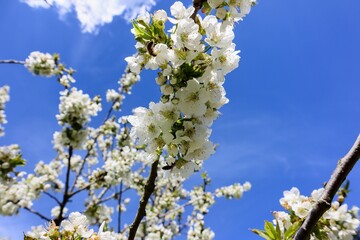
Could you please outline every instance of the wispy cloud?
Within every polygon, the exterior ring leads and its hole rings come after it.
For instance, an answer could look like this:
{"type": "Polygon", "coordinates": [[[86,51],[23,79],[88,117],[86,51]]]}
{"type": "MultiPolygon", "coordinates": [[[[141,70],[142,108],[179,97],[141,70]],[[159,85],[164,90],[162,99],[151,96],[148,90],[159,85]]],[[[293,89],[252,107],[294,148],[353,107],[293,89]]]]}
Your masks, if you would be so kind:
{"type": "Polygon", "coordinates": [[[156,4],[156,0],[84,0],[19,0],[34,8],[57,9],[61,19],[64,19],[64,16],[72,12],[76,13],[77,18],[80,22],[81,26],[83,32],[92,33],[96,33],[100,26],[112,22],[115,16],[121,16],[127,20],[134,18],[141,12],[148,11],[156,4]]]}

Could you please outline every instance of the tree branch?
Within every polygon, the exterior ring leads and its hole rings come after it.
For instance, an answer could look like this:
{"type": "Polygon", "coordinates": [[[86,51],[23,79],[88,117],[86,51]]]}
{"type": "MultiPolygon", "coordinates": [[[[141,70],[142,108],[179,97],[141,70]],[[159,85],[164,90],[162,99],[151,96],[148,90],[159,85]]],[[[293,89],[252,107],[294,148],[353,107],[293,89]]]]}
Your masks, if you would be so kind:
{"type": "Polygon", "coordinates": [[[10,59],[12,60],[0,60],[0,64],[19,64],[23,65],[26,63],[23,61],[14,60],[10,59]]]}
{"type": "Polygon", "coordinates": [[[43,193],[51,198],[57,203],[60,205],[61,203],[56,197],[49,193],[45,191],[43,193]]]}
{"type": "Polygon", "coordinates": [[[31,213],[32,213],[38,216],[42,219],[48,222],[52,221],[51,220],[51,219],[36,211],[27,207],[24,207],[24,209],[31,213]]]}
{"type": "Polygon", "coordinates": [[[144,192],[142,197],[140,201],[139,207],[135,218],[133,222],[130,227],[129,233],[128,240],[134,240],[138,228],[142,219],[146,214],[146,206],[150,197],[153,192],[155,188],[155,182],[157,175],[157,171],[159,160],[158,158],[153,164],[152,164],[150,173],[147,181],[145,186],[144,187],[144,192]]]}
{"type": "Polygon", "coordinates": [[[68,152],[68,164],[67,168],[65,184],[65,188],[64,192],[63,199],[60,205],[60,211],[58,216],[54,221],[57,226],[59,226],[61,222],[64,218],[63,217],[63,211],[66,205],[71,197],[71,195],[69,195],[70,180],[71,164],[71,160],[73,152],[73,148],[74,147],[70,146],[68,152]]]}
{"type": "Polygon", "coordinates": [[[360,157],[360,134],[352,147],[348,153],[339,161],[337,166],[335,170],[326,185],[324,191],[320,200],[319,200],[306,218],[302,225],[297,232],[293,240],[306,240],[310,239],[310,234],[312,233],[317,222],[328,209],[330,209],[332,200],[346,178],[360,157]]]}
{"type": "Polygon", "coordinates": [[[117,221],[118,233],[122,232],[121,231],[121,211],[122,211],[121,207],[122,197],[122,192],[121,194],[123,186],[122,180],[120,183],[119,195],[117,196],[118,198],[118,223],[117,221]]]}
{"type": "Polygon", "coordinates": [[[194,12],[191,16],[191,17],[196,23],[196,16],[198,12],[202,7],[204,2],[208,1],[206,0],[193,0],[193,7],[195,8],[194,12]]]}

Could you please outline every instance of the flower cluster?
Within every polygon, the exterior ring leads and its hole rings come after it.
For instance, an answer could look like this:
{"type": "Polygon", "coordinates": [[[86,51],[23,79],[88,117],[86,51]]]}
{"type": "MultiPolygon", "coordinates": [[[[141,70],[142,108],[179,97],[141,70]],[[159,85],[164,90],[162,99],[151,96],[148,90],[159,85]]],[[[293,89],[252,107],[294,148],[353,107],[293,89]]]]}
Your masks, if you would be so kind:
{"type": "Polygon", "coordinates": [[[133,32],[137,41],[137,53],[125,59],[128,63],[127,69],[119,81],[120,86],[117,90],[111,89],[106,92],[106,99],[111,105],[103,123],[97,127],[88,126],[92,117],[96,116],[102,109],[100,97],[91,98],[80,90],[70,86],[75,81],[72,75],[74,70],[65,68],[57,54],[51,55],[46,53],[32,52],[24,64],[33,74],[49,77],[54,75],[65,88],[60,94],[59,114],[55,116],[62,130],[54,133],[53,143],[58,154],[48,163],[38,161],[33,173],[15,172],[14,168],[21,163],[13,165],[9,162],[22,157],[15,145],[12,150],[0,148],[0,154],[4,155],[0,162],[2,178],[6,180],[0,182],[0,215],[12,215],[18,213],[21,208],[50,221],[48,227],[36,227],[26,234],[27,239],[67,239],[71,238],[96,240],[105,239],[126,239],[129,233],[129,223],[121,223],[121,215],[126,212],[130,201],[129,196],[142,196],[147,182],[145,177],[155,158],[159,160],[155,189],[146,207],[146,219],[142,221],[136,234],[136,238],[157,239],[171,239],[185,233],[189,239],[213,239],[215,235],[213,231],[205,226],[205,216],[215,201],[215,197],[241,198],[244,192],[250,189],[250,184],[236,184],[218,189],[213,192],[205,190],[210,181],[206,174],[202,175],[203,184],[187,189],[182,185],[187,177],[202,166],[203,160],[207,159],[215,150],[215,146],[209,139],[213,122],[218,117],[220,108],[228,102],[223,85],[226,75],[237,67],[240,58],[233,42],[234,36],[233,28],[239,14],[249,13],[248,1],[226,2],[212,7],[217,13],[217,17],[210,15],[209,4],[205,2],[204,7],[207,15],[203,19],[193,7],[186,8],[181,2],[177,2],[170,8],[171,16],[161,9],[152,15],[146,13],[138,17],[133,23],[133,32]],[[136,108],[132,116],[116,118],[111,110],[120,110],[126,94],[130,94],[132,86],[140,80],[140,72],[144,69],[159,70],[156,80],[162,94],[161,101],[150,103],[148,108],[136,108]],[[57,203],[47,214],[34,208],[33,202],[42,195],[57,203]],[[87,195],[82,213],[76,212],[69,213],[69,203],[87,195]],[[108,231],[115,213],[118,221],[117,232],[108,231]],[[96,233],[88,225],[98,225],[100,230],[96,233]],[[165,25],[168,21],[172,24],[169,31],[165,31],[165,25]],[[220,11],[225,12],[226,17],[219,17],[220,11]],[[185,212],[187,207],[191,208],[190,213],[185,212]]]}
{"type": "Polygon", "coordinates": [[[96,116],[101,109],[100,97],[96,96],[93,100],[90,99],[89,95],[85,94],[80,90],[75,89],[77,88],[73,88],[70,90],[67,89],[61,92],[59,109],[59,113],[56,117],[60,125],[64,126],[63,131],[54,133],[54,142],[61,144],[59,145],[71,146],[74,148],[81,148],[86,137],[87,133],[86,125],[90,120],[91,116],[96,116]]]}
{"type": "Polygon", "coordinates": [[[28,57],[25,61],[25,66],[29,71],[35,75],[38,75],[47,77],[51,77],[56,75],[58,82],[66,88],[69,88],[71,83],[75,83],[75,79],[72,76],[75,70],[71,69],[67,69],[64,64],[60,63],[60,58],[58,54],[54,54],[52,55],[48,53],[42,53],[37,51],[33,51],[28,57]]]}
{"type": "Polygon", "coordinates": [[[10,100],[9,93],[9,86],[4,86],[0,88],[0,136],[3,136],[4,134],[4,129],[2,125],[7,123],[5,112],[5,103],[9,101],[10,100]]]}
{"type": "Polygon", "coordinates": [[[211,11],[211,9],[215,9],[216,11],[216,16],[220,19],[228,19],[236,22],[243,19],[243,17],[247,15],[250,11],[252,6],[256,5],[256,0],[224,0],[226,1],[220,0],[208,0],[206,3],[205,7],[205,11],[211,11]]]}
{"type": "Polygon", "coordinates": [[[61,84],[67,88],[71,87],[70,86],[70,83],[75,83],[75,79],[70,75],[62,75],[59,79],[60,84],[61,84]]]}
{"type": "MultiPolygon", "coordinates": [[[[5,215],[12,215],[18,213],[20,208],[25,208],[30,209],[33,204],[33,200],[38,198],[43,191],[49,190],[60,191],[64,185],[59,178],[63,165],[57,161],[51,161],[48,165],[41,161],[36,165],[34,174],[27,174],[24,172],[16,172],[12,170],[14,176],[10,176],[8,169],[6,169],[1,173],[7,173],[7,175],[3,175],[0,182],[0,192],[1,196],[0,203],[0,214],[5,215]]],[[[14,168],[17,166],[22,165],[26,162],[21,157],[18,145],[12,145],[9,147],[0,147],[0,154],[5,159],[9,159],[10,164],[9,165],[14,168]]]]}
{"type": "Polygon", "coordinates": [[[103,231],[103,226],[99,229],[99,233],[94,233],[94,230],[88,228],[88,220],[85,215],[78,212],[74,212],[69,215],[69,220],[63,220],[60,226],[58,226],[53,222],[50,223],[49,227],[46,228],[42,226],[33,227],[31,231],[25,233],[26,239],[62,239],[89,239],[94,240],[96,239],[101,240],[110,239],[108,240],[116,239],[115,237],[113,238],[107,235],[108,232],[103,231]]]}
{"type": "MultiPolygon", "coordinates": [[[[320,219],[317,223],[310,239],[315,240],[327,239],[334,240],[340,239],[347,240],[352,240],[357,233],[357,230],[360,225],[359,216],[358,214],[359,208],[354,206],[350,210],[347,204],[342,204],[343,200],[340,193],[338,201],[332,202],[331,207],[320,219]]],[[[282,235],[282,239],[287,239],[293,234],[313,208],[322,195],[324,190],[323,188],[312,191],[311,196],[309,197],[301,195],[299,190],[294,187],[289,191],[284,191],[284,197],[280,199],[280,203],[287,212],[283,211],[272,212],[275,219],[271,222],[280,229],[282,235]]]]}
{"type": "Polygon", "coordinates": [[[245,182],[243,185],[236,183],[232,185],[219,188],[220,189],[216,189],[215,193],[216,197],[224,197],[228,199],[237,198],[235,199],[240,199],[243,195],[243,193],[250,190],[251,189],[251,185],[249,182],[245,182]]]}
{"type": "Polygon", "coordinates": [[[33,51],[28,57],[25,61],[25,67],[32,73],[36,75],[44,76],[49,77],[53,76],[56,72],[56,58],[48,53],[42,53],[37,51],[33,51]]]}
{"type": "Polygon", "coordinates": [[[199,240],[197,239],[211,240],[215,237],[215,233],[209,228],[205,228],[204,217],[204,215],[199,213],[198,213],[194,216],[190,216],[188,219],[189,225],[191,226],[188,231],[187,234],[187,239],[190,240],[199,240]]]}
{"type": "Polygon", "coordinates": [[[3,179],[7,179],[9,178],[9,174],[12,173],[17,166],[21,166],[25,164],[25,160],[21,158],[23,157],[22,156],[20,152],[20,147],[15,144],[11,144],[13,145],[5,146],[0,146],[0,180],[3,179]]]}
{"type": "MultiPolygon", "coordinates": [[[[157,103],[150,103],[148,108],[138,108],[134,110],[134,115],[128,118],[133,127],[132,133],[139,138],[139,144],[146,146],[146,151],[151,154],[160,149],[167,157],[166,167],[174,172],[178,172],[185,178],[202,166],[202,161],[207,159],[215,150],[214,144],[209,140],[212,122],[219,116],[218,110],[228,102],[223,85],[225,75],[237,67],[240,58],[233,42],[234,37],[233,22],[239,19],[234,12],[240,5],[242,16],[250,10],[244,10],[247,1],[231,2],[227,5],[233,14],[227,14],[227,18],[220,19],[212,15],[208,15],[203,20],[199,15],[194,17],[195,7],[185,8],[181,2],[175,2],[170,9],[172,17],[168,17],[165,11],[161,10],[151,15],[147,13],[138,17],[133,23],[134,27],[132,31],[136,38],[138,54],[125,59],[128,63],[130,71],[137,75],[143,68],[155,70],[160,69],[156,81],[160,88],[162,94],[161,101],[157,103]],[[165,31],[165,23],[168,19],[174,26],[169,30],[170,36],[165,31]]],[[[227,4],[218,4],[216,8],[227,4]]]]}
{"type": "MultiPolygon", "coordinates": [[[[349,210],[347,204],[340,205],[340,202],[334,201],[331,208],[322,216],[322,218],[318,224],[325,224],[322,228],[322,235],[327,237],[329,239],[353,239],[353,236],[356,235],[356,231],[360,224],[358,217],[358,208],[354,207],[349,210]]],[[[280,199],[280,204],[288,211],[298,218],[303,219],[307,216],[315,204],[320,198],[324,190],[323,188],[313,191],[310,197],[303,196],[298,189],[294,187],[289,191],[284,191],[284,197],[280,199]]],[[[290,220],[292,215],[286,216],[287,214],[283,212],[275,212],[274,215],[276,220],[280,225],[281,229],[288,227],[291,223],[290,220]]],[[[316,234],[312,239],[320,239],[316,234]]]]}

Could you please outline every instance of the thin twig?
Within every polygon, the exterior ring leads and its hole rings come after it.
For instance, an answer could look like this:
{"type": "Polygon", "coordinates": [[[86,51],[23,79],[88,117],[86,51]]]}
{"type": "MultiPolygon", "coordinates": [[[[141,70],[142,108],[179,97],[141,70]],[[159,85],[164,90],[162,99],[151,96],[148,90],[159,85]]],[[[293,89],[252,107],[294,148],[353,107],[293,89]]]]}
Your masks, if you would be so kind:
{"type": "Polygon", "coordinates": [[[117,225],[118,229],[118,233],[122,232],[121,231],[121,215],[122,209],[121,209],[122,193],[121,194],[123,186],[122,180],[120,184],[119,195],[117,196],[118,198],[118,227],[117,225]]]}
{"type": "Polygon", "coordinates": [[[23,65],[26,63],[23,61],[14,60],[10,59],[11,60],[0,60],[0,64],[19,64],[23,65]]]}
{"type": "Polygon", "coordinates": [[[56,197],[49,193],[44,191],[43,193],[51,198],[57,203],[60,205],[61,203],[56,197]]]}
{"type": "Polygon", "coordinates": [[[63,212],[66,205],[71,197],[69,194],[70,175],[71,169],[71,160],[73,152],[73,148],[74,147],[70,146],[68,152],[68,164],[67,168],[65,184],[65,188],[62,203],[61,201],[59,214],[58,216],[54,221],[58,227],[63,219],[63,212]]]}
{"type": "Polygon", "coordinates": [[[46,0],[43,1],[50,6],[53,6],[46,0]]]}
{"type": "Polygon", "coordinates": [[[302,225],[297,232],[293,240],[306,240],[310,239],[310,234],[312,233],[317,222],[328,209],[330,209],[332,200],[346,178],[360,157],[360,134],[352,147],[348,153],[339,161],[335,170],[326,185],[324,191],[320,200],[318,200],[316,204],[309,214],[306,218],[302,225]]]}
{"type": "Polygon", "coordinates": [[[38,216],[42,219],[48,221],[48,222],[52,220],[51,219],[36,211],[27,207],[24,207],[25,210],[29,211],[29,212],[34,214],[38,216]]]}
{"type": "Polygon", "coordinates": [[[89,189],[92,184],[93,184],[95,183],[90,183],[88,184],[84,187],[77,190],[73,192],[70,192],[68,195],[70,196],[68,197],[72,197],[77,194],[87,189],[89,189]]]}
{"type": "Polygon", "coordinates": [[[135,239],[136,233],[141,221],[146,214],[146,206],[150,197],[153,192],[155,188],[155,182],[157,175],[157,171],[159,160],[158,158],[153,164],[152,164],[150,173],[147,181],[145,186],[144,187],[144,192],[142,197],[140,201],[139,208],[138,208],[136,216],[133,222],[130,227],[129,233],[128,240],[132,240],[135,239]]]}

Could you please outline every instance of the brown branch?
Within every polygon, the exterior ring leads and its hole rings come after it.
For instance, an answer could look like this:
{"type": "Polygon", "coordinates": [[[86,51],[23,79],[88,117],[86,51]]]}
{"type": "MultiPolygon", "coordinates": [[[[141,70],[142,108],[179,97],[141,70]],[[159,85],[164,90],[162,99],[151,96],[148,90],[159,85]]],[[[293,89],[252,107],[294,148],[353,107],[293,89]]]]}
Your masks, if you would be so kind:
{"type": "Polygon", "coordinates": [[[51,221],[51,219],[36,211],[30,208],[26,207],[24,207],[24,209],[31,213],[32,213],[40,217],[40,218],[49,222],[51,221]]]}
{"type": "Polygon", "coordinates": [[[306,218],[302,225],[297,232],[293,240],[306,240],[310,239],[310,234],[312,233],[317,222],[328,209],[330,209],[332,200],[346,178],[360,157],[360,134],[352,147],[348,153],[339,161],[337,166],[335,170],[326,185],[324,191],[320,200],[319,200],[306,218]]]}
{"type": "Polygon", "coordinates": [[[158,159],[152,164],[150,173],[147,181],[145,186],[144,187],[144,192],[142,197],[140,201],[139,207],[135,218],[133,222],[130,227],[129,233],[128,240],[132,240],[135,238],[137,230],[141,222],[141,221],[146,214],[146,206],[150,197],[153,192],[155,188],[155,182],[157,175],[157,170],[159,161],[158,159]]]}
{"type": "Polygon", "coordinates": [[[121,180],[120,184],[120,188],[119,193],[121,193],[117,196],[118,198],[118,219],[116,220],[118,220],[117,224],[119,225],[117,225],[118,229],[118,233],[122,232],[121,231],[121,209],[122,211],[121,207],[122,197],[121,191],[122,193],[123,184],[121,180]]]}
{"type": "Polygon", "coordinates": [[[73,192],[71,192],[68,194],[70,198],[71,197],[72,197],[77,194],[85,190],[89,189],[92,184],[93,184],[95,183],[90,183],[88,184],[84,187],[77,190],[73,192]]]}
{"type": "Polygon", "coordinates": [[[12,60],[0,60],[0,64],[19,64],[23,65],[26,63],[24,61],[12,60]]]}
{"type": "Polygon", "coordinates": [[[63,212],[65,207],[69,200],[70,200],[71,196],[69,193],[70,178],[71,166],[71,160],[73,152],[73,148],[71,145],[68,150],[68,164],[67,168],[65,184],[65,188],[64,192],[63,199],[60,205],[60,210],[59,214],[56,219],[54,219],[55,224],[59,227],[61,222],[64,218],[63,217],[63,212]]]}
{"type": "Polygon", "coordinates": [[[56,197],[49,193],[45,191],[43,193],[54,200],[54,201],[60,205],[61,203],[56,197]]]}
{"type": "Polygon", "coordinates": [[[208,1],[206,0],[193,0],[193,7],[195,8],[194,12],[191,16],[191,17],[196,23],[196,16],[198,12],[202,7],[204,2],[208,1]]]}

